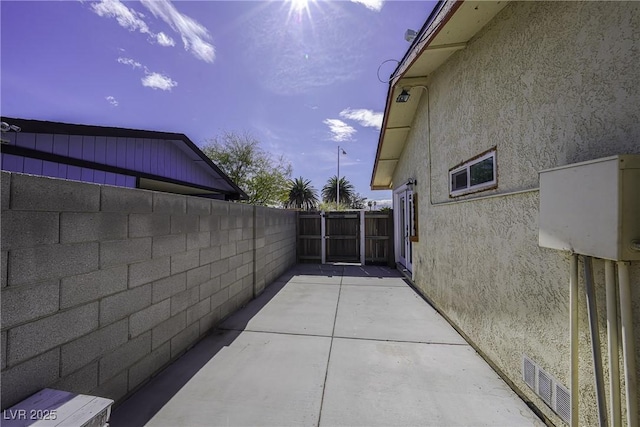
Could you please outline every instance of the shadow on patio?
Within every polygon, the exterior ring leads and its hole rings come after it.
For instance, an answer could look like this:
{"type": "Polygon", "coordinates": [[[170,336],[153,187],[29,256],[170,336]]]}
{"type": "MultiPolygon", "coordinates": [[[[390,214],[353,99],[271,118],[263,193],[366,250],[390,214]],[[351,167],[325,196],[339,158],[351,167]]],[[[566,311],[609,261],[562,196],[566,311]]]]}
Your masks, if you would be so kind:
{"type": "Polygon", "coordinates": [[[154,378],[113,412],[111,426],[312,425],[460,425],[515,426],[544,425],[538,418],[437,312],[415,293],[397,271],[385,267],[346,265],[298,265],[277,280],[257,298],[221,323],[217,329],[154,378]]]}

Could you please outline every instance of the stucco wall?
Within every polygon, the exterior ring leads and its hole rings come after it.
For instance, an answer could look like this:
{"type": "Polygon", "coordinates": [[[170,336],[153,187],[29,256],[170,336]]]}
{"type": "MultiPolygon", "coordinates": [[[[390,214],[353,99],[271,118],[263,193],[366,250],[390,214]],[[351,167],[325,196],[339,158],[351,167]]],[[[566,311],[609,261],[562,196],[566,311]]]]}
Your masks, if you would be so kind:
{"type": "MultiPolygon", "coordinates": [[[[640,152],[640,3],[628,2],[517,2],[509,4],[462,50],[456,53],[428,79],[429,94],[424,93],[405,149],[392,181],[401,184],[414,177],[418,180],[420,241],[414,244],[413,276],[418,287],[493,361],[523,393],[555,423],[563,423],[521,380],[522,354],[526,354],[565,385],[569,387],[569,254],[538,247],[538,170],[616,154],[640,152]],[[448,193],[448,169],[492,147],[497,146],[498,189],[460,198],[469,201],[452,203],[448,193]],[[528,190],[533,191],[482,199],[477,197],[528,190]],[[431,162],[427,157],[431,141],[431,162]]],[[[598,425],[585,299],[580,294],[580,425],[598,425]]],[[[640,349],[640,265],[633,263],[631,270],[636,349],[640,349]]],[[[595,262],[601,342],[606,344],[606,329],[602,261],[595,262]]]]}
{"type": "Polygon", "coordinates": [[[294,212],[164,193],[91,184],[22,174],[2,172],[0,182],[2,238],[1,329],[2,408],[6,408],[44,387],[49,387],[121,400],[201,338],[223,318],[251,299],[295,263],[296,216],[294,212]]]}

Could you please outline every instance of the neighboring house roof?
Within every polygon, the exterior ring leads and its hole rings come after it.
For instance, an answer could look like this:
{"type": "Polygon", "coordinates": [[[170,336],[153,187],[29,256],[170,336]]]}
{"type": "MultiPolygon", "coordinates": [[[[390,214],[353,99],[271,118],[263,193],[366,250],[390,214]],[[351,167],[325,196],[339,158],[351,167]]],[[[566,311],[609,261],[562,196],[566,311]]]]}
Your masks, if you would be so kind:
{"type": "Polygon", "coordinates": [[[453,53],[466,47],[467,42],[501,10],[505,7],[508,1],[465,1],[445,0],[438,3],[411,45],[391,77],[384,114],[371,181],[371,189],[393,189],[392,178],[413,123],[417,108],[429,75],[439,68],[453,53]],[[397,97],[402,93],[405,88],[410,94],[409,101],[402,103],[396,102],[397,97]]]}
{"type": "Polygon", "coordinates": [[[136,187],[154,190],[230,200],[247,199],[247,195],[222,171],[184,134],[76,124],[2,117],[2,121],[21,128],[20,133],[10,132],[2,134],[3,170],[15,170],[4,166],[10,155],[15,159],[34,159],[46,163],[48,169],[38,173],[39,169],[32,173],[71,179],[67,174],[67,167],[89,171],[97,171],[101,178],[77,178],[84,181],[136,187]],[[105,181],[104,175],[127,179],[121,183],[105,181]]]}

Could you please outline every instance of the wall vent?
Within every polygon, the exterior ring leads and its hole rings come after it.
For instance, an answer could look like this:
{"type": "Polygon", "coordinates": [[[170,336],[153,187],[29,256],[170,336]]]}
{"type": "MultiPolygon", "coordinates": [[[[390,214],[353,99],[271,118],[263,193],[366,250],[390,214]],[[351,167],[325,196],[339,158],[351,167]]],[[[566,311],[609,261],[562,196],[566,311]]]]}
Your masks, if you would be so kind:
{"type": "Polygon", "coordinates": [[[522,377],[524,382],[565,422],[570,423],[571,415],[571,400],[569,390],[560,383],[552,376],[544,370],[528,356],[523,355],[522,370],[522,377]]]}
{"type": "Polygon", "coordinates": [[[570,392],[564,387],[560,384],[556,382],[555,395],[555,403],[554,407],[556,412],[565,422],[570,423],[571,419],[571,403],[570,392]]]}

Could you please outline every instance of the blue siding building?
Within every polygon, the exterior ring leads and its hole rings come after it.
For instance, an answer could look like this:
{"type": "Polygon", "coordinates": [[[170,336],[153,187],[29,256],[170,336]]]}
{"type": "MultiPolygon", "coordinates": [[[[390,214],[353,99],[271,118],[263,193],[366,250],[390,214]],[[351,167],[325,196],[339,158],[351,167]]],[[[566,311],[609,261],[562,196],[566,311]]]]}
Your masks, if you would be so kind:
{"type": "Polygon", "coordinates": [[[6,171],[33,174],[65,179],[134,188],[138,188],[228,200],[247,199],[246,194],[223,172],[184,134],[63,123],[2,117],[2,122],[19,127],[21,132],[2,132],[1,169],[6,171]]]}

